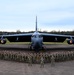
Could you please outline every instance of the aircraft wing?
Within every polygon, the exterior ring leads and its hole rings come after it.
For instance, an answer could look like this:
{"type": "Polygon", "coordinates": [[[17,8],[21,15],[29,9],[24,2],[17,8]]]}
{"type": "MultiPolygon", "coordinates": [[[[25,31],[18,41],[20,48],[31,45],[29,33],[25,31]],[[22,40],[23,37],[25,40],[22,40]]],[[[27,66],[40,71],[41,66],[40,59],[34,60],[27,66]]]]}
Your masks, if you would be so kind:
{"type": "Polygon", "coordinates": [[[6,35],[1,35],[0,38],[6,38],[11,42],[31,42],[31,37],[33,33],[29,33],[25,34],[18,34],[6,35]]]}
{"type": "Polygon", "coordinates": [[[67,38],[71,39],[69,38],[73,38],[74,40],[74,36],[68,35],[64,35],[54,34],[42,33],[43,38],[43,42],[64,42],[67,38]]]}

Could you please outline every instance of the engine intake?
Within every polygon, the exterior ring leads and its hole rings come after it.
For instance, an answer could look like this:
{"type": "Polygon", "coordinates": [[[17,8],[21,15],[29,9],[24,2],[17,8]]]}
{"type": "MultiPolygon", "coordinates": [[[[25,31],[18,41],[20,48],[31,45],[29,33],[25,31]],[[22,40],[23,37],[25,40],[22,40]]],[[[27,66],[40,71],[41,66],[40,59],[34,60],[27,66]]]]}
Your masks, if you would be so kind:
{"type": "Polygon", "coordinates": [[[74,40],[73,39],[69,39],[68,41],[67,39],[67,43],[70,44],[74,44],[74,40]]]}
{"type": "Polygon", "coordinates": [[[6,39],[0,39],[0,43],[3,44],[7,43],[6,42],[6,39]]]}

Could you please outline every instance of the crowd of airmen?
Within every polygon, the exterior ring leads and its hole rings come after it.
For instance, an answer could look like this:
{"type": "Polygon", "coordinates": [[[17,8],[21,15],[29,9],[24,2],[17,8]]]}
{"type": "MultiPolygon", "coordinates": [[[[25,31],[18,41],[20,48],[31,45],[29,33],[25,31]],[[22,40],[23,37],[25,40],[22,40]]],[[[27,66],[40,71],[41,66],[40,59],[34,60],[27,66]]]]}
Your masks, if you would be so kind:
{"type": "Polygon", "coordinates": [[[28,53],[30,52],[16,51],[12,51],[2,50],[4,51],[0,51],[0,60],[6,60],[15,61],[28,63],[28,65],[32,66],[32,64],[36,63],[40,63],[42,68],[43,66],[44,68],[44,63],[51,63],[51,65],[54,65],[54,62],[60,62],[67,61],[74,60],[74,51],[69,51],[55,52],[41,52],[37,53],[33,52],[28,53]]]}

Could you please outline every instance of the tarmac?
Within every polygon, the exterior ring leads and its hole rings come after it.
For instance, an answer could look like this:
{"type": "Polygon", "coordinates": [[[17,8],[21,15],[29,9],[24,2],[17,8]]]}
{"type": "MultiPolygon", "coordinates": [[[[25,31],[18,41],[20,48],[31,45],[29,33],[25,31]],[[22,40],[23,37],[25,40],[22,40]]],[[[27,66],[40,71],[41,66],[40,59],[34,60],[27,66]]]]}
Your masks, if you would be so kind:
{"type": "Polygon", "coordinates": [[[28,66],[28,64],[26,63],[21,63],[8,61],[0,60],[0,75],[74,75],[74,61],[69,61],[65,62],[55,63],[55,66],[52,67],[50,63],[44,65],[44,68],[40,68],[40,64],[33,64],[32,66],[28,66]]]}
{"type": "MultiPolygon", "coordinates": [[[[0,75],[74,75],[74,61],[58,62],[60,63],[56,62],[55,65],[56,66],[51,66],[51,63],[48,63],[44,64],[44,68],[40,68],[40,64],[32,64],[32,66],[28,66],[28,63],[24,63],[11,61],[0,60],[0,75]]],[[[70,49],[68,50],[73,49],[74,51],[74,45],[66,45],[60,44],[62,45],[58,44],[52,44],[54,45],[49,44],[51,45],[46,45],[46,48],[50,50],[55,50],[60,49],[58,50],[62,49],[60,50],[65,49],[63,50],[68,49],[66,50],[70,49]]],[[[10,49],[18,49],[16,50],[21,49],[27,49],[28,47],[28,45],[18,45],[15,44],[11,45],[0,45],[0,51],[3,47],[4,50],[4,48],[7,49],[5,48],[10,49]]]]}
{"type": "MultiPolygon", "coordinates": [[[[47,45],[44,45],[44,47],[45,47],[47,51],[50,51],[55,50],[53,51],[60,50],[74,50],[74,45],[62,44],[51,44],[47,45]]],[[[31,45],[21,44],[0,44],[0,49],[15,50],[26,50],[24,51],[29,50],[29,46],[31,45]]]]}

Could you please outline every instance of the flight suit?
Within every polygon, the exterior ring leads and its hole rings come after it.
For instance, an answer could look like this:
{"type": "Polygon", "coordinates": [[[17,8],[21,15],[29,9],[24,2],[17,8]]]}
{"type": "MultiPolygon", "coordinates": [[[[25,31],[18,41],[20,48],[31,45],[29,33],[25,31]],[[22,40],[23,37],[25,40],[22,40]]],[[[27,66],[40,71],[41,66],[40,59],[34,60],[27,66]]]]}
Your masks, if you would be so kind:
{"type": "Polygon", "coordinates": [[[40,61],[40,67],[43,68],[44,66],[44,60],[43,56],[41,56],[40,61]]]}
{"type": "Polygon", "coordinates": [[[32,66],[32,58],[30,54],[28,57],[28,66],[32,66]]]}
{"type": "Polygon", "coordinates": [[[55,59],[53,55],[51,57],[51,66],[54,66],[55,64],[55,59]]]}

